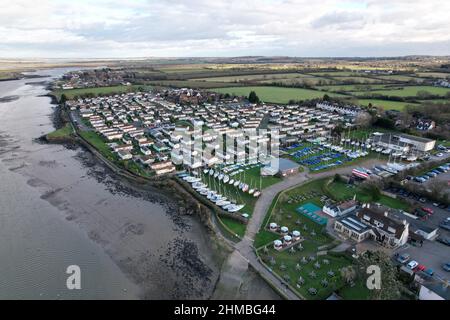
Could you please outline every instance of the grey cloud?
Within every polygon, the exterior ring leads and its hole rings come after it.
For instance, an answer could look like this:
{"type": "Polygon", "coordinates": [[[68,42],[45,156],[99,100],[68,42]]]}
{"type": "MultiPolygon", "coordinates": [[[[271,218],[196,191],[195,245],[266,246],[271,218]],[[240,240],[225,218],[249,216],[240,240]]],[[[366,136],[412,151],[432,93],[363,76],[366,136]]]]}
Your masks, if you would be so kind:
{"type": "Polygon", "coordinates": [[[326,14],[318,18],[311,22],[311,26],[314,28],[321,28],[331,26],[342,30],[360,28],[364,26],[365,24],[364,16],[360,13],[354,12],[334,12],[332,13],[326,14]]]}

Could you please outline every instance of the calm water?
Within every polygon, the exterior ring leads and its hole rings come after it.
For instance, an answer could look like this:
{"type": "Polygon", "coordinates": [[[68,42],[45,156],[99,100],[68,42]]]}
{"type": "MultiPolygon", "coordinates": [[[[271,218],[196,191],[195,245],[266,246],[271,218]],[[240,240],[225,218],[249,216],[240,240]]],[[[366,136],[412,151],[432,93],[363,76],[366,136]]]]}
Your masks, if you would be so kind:
{"type": "MultiPolygon", "coordinates": [[[[43,86],[29,83],[51,78],[0,82],[0,98],[7,96],[19,96],[13,101],[0,103],[0,299],[69,299],[76,298],[80,299],[193,298],[206,298],[210,296],[218,276],[218,267],[214,260],[208,237],[203,227],[192,217],[179,218],[172,204],[157,193],[137,190],[116,178],[87,153],[81,149],[71,150],[59,145],[42,145],[32,140],[54,129],[51,120],[52,106],[43,86]],[[66,267],[73,264],[81,267],[81,290],[66,290],[66,267]]],[[[40,71],[56,78],[68,69],[40,71]]]]}

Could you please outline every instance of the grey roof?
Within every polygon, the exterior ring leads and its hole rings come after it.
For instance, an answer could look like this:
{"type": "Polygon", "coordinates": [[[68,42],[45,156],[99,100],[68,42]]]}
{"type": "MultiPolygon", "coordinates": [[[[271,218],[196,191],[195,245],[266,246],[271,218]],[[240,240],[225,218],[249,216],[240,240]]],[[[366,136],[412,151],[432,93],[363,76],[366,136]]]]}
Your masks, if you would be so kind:
{"type": "Polygon", "coordinates": [[[282,171],[293,169],[297,169],[299,166],[299,164],[291,160],[283,158],[279,158],[279,170],[282,171]]]}
{"type": "Polygon", "coordinates": [[[354,213],[345,216],[338,219],[337,221],[338,221],[346,227],[359,234],[361,234],[365,232],[370,229],[371,229],[371,227],[362,222],[354,213]]]}

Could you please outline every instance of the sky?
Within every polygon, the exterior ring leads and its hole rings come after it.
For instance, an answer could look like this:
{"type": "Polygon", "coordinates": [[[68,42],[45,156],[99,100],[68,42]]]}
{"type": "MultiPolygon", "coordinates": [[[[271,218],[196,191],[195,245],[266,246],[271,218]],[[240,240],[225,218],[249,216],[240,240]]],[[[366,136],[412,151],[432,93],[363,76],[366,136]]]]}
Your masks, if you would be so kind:
{"type": "Polygon", "coordinates": [[[257,55],[311,57],[396,56],[422,54],[431,55],[450,55],[450,1],[434,0],[368,0],[364,1],[344,0],[184,0],[85,0],[0,0],[0,58],[116,58],[149,57],[217,57],[257,55]]]}

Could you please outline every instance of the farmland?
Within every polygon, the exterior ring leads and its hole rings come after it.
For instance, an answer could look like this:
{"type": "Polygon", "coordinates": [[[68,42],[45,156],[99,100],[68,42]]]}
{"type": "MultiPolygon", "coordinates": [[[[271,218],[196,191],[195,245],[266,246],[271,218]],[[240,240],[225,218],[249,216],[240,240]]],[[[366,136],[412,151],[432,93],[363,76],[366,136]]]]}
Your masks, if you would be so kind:
{"type": "MultiPolygon", "coordinates": [[[[213,90],[220,93],[227,93],[231,95],[242,96],[247,96],[251,91],[255,91],[261,100],[265,102],[280,103],[287,103],[291,100],[302,100],[319,98],[323,97],[324,93],[316,90],[307,89],[299,88],[289,88],[265,86],[252,86],[248,87],[241,87],[219,88],[213,90]]],[[[344,96],[337,94],[329,94],[335,96],[344,96]]]]}
{"type": "Polygon", "coordinates": [[[63,93],[68,99],[72,99],[78,96],[81,96],[91,94],[95,96],[102,95],[118,93],[130,92],[140,90],[142,89],[145,90],[146,86],[134,85],[129,86],[123,85],[121,86],[100,87],[92,88],[75,89],[61,90],[57,90],[52,93],[55,95],[59,100],[63,93]]]}
{"type": "MultiPolygon", "coordinates": [[[[394,61],[395,70],[381,66],[381,62],[357,63],[338,61],[288,62],[280,63],[270,59],[266,62],[261,62],[257,59],[245,58],[231,62],[213,62],[215,59],[156,59],[150,63],[139,62],[125,69],[133,76],[124,80],[134,84],[130,86],[121,86],[64,90],[65,95],[70,98],[86,94],[98,95],[131,91],[141,87],[163,87],[200,89],[240,96],[246,96],[254,90],[262,102],[285,104],[289,102],[320,98],[326,95],[346,100],[350,103],[358,103],[363,106],[371,105],[388,110],[403,110],[408,105],[418,105],[422,103],[443,102],[449,101],[450,88],[436,86],[435,81],[450,77],[450,72],[439,72],[439,69],[407,67],[408,63],[394,61]]],[[[56,95],[60,96],[63,90],[55,90],[56,95]]]]}
{"type": "Polygon", "coordinates": [[[398,111],[404,110],[404,108],[408,105],[417,105],[416,103],[404,102],[392,101],[388,100],[370,99],[359,99],[358,102],[360,105],[367,106],[370,104],[377,107],[380,107],[386,110],[400,110],[398,111]]]}
{"type": "MultiPolygon", "coordinates": [[[[426,92],[432,95],[436,95],[444,97],[448,93],[450,92],[450,88],[445,88],[429,86],[408,86],[403,88],[388,90],[379,90],[371,91],[370,94],[375,95],[379,95],[399,97],[418,97],[422,93],[426,92]]],[[[355,92],[356,96],[360,95],[364,95],[366,93],[359,93],[355,92]]]]}

